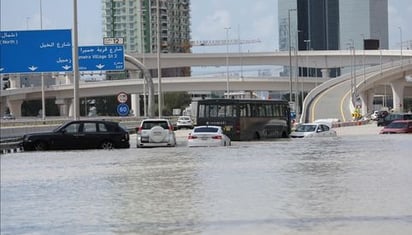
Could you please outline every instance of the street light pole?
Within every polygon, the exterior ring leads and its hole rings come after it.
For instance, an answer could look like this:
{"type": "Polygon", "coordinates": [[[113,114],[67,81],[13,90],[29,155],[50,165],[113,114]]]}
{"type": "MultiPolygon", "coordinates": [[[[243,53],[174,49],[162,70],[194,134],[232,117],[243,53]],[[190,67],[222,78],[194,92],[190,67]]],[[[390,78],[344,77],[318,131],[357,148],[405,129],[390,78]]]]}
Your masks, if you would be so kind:
{"type": "MultiPolygon", "coordinates": [[[[307,39],[303,41],[306,43],[306,54],[307,52],[306,59],[306,71],[307,81],[309,78],[309,66],[308,53],[310,49],[310,44],[311,40],[310,39],[307,39]]],[[[303,81],[301,84],[301,92],[302,90],[301,100],[302,106],[303,104],[304,97],[303,99],[304,94],[304,90],[303,81]]]]}
{"type": "Polygon", "coordinates": [[[161,40],[160,33],[160,7],[159,0],[155,1],[157,2],[157,60],[158,80],[158,110],[159,118],[161,118],[162,114],[162,96],[161,77],[161,72],[160,55],[161,45],[160,38],[161,40]]]}
{"type": "MultiPolygon", "coordinates": [[[[41,76],[41,92],[42,106],[42,110],[41,114],[42,120],[45,120],[45,108],[46,110],[45,103],[45,90],[44,74],[42,71],[41,76]]],[[[42,14],[42,0],[40,0],[40,26],[41,30],[43,29],[42,14]]]]}
{"type": "Polygon", "coordinates": [[[288,42],[289,60],[289,102],[292,102],[292,63],[291,46],[291,27],[290,12],[292,11],[296,11],[296,9],[288,9],[288,42]]]}
{"type": "Polygon", "coordinates": [[[229,45],[228,47],[229,39],[229,29],[230,31],[231,27],[226,27],[224,28],[226,31],[226,82],[227,90],[226,88],[227,98],[231,97],[230,96],[229,78],[229,54],[228,56],[229,50],[229,45]]]}
{"type": "Polygon", "coordinates": [[[402,29],[399,25],[398,29],[399,27],[400,35],[400,64],[402,68],[403,63],[402,58],[403,60],[403,44],[402,39],[403,41],[402,36],[402,29]]]}
{"type": "MultiPolygon", "coordinates": [[[[141,36],[141,45],[142,61],[144,65],[145,63],[145,40],[144,36],[145,36],[144,32],[144,28],[143,19],[144,21],[143,12],[143,3],[141,0],[140,5],[140,18],[141,36]]],[[[143,101],[144,105],[143,106],[143,113],[144,117],[147,117],[147,91],[146,84],[147,86],[146,76],[145,78],[144,74],[142,70],[143,78],[143,101]]]]}
{"type": "Polygon", "coordinates": [[[363,66],[363,83],[367,82],[366,81],[366,77],[365,79],[366,74],[365,67],[365,36],[366,35],[362,34],[361,35],[363,39],[363,56],[362,60],[363,66]]]}
{"type": "Polygon", "coordinates": [[[78,33],[77,12],[77,0],[73,0],[73,45],[72,49],[73,59],[73,76],[74,88],[73,109],[73,114],[74,120],[79,120],[79,79],[80,75],[79,71],[78,52],[78,33]]]}

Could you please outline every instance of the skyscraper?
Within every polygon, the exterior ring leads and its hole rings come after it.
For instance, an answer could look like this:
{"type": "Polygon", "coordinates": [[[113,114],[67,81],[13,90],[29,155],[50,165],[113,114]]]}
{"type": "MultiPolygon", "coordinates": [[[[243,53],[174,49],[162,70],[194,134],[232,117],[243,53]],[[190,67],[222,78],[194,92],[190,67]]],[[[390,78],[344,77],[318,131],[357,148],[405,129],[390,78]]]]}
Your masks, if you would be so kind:
{"type": "MultiPolygon", "coordinates": [[[[153,53],[157,52],[157,0],[102,0],[103,24],[103,35],[106,37],[123,37],[125,42],[125,52],[139,52],[153,53]]],[[[161,50],[163,53],[174,52],[187,52],[185,44],[190,41],[190,0],[159,0],[160,14],[160,30],[161,50]]]]}
{"type": "Polygon", "coordinates": [[[363,39],[376,39],[380,41],[380,48],[388,49],[388,0],[288,0],[278,0],[279,34],[279,44],[280,50],[288,50],[288,36],[289,21],[288,16],[290,16],[291,46],[297,45],[300,50],[338,50],[346,49],[350,46],[359,49],[363,49],[363,39]],[[292,11],[289,9],[297,9],[292,11]]]}
{"type": "MultiPolygon", "coordinates": [[[[106,0],[102,0],[103,24],[103,35],[106,37],[124,37],[125,53],[156,53],[158,49],[157,36],[158,26],[156,22],[160,22],[160,49],[162,53],[190,52],[190,0],[106,0]],[[157,12],[159,8],[159,21],[157,12]],[[157,7],[157,1],[160,3],[157,7]]],[[[179,68],[175,69],[162,69],[163,76],[181,76],[190,74],[190,69],[186,68],[179,68]]],[[[153,76],[158,72],[152,71],[153,76]]]]}

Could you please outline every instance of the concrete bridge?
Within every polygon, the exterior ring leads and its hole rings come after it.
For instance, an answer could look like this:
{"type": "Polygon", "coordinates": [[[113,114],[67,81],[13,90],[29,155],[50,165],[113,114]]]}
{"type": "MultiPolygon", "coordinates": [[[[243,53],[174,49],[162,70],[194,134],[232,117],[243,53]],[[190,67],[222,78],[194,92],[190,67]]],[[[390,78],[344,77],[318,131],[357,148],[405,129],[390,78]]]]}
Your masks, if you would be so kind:
{"type": "MultiPolygon", "coordinates": [[[[328,71],[333,68],[339,68],[343,67],[357,69],[358,78],[362,68],[384,64],[395,69],[399,65],[399,71],[403,64],[409,64],[412,59],[412,50],[403,51],[377,50],[366,51],[360,50],[344,50],[340,51],[298,51],[297,56],[289,57],[288,52],[242,53],[178,54],[161,54],[161,68],[200,66],[225,66],[228,58],[228,66],[271,65],[289,65],[291,58],[294,66],[297,61],[299,67],[318,68],[322,70],[322,81],[317,78],[292,78],[303,82],[304,90],[312,90],[318,82],[329,80],[328,71]]],[[[121,91],[135,94],[132,99],[132,109],[136,110],[140,109],[137,94],[143,94],[143,80],[136,79],[137,75],[132,75],[131,79],[125,80],[103,81],[92,83],[81,83],[79,97],[86,97],[115,94],[121,91]]],[[[224,91],[226,87],[226,76],[214,78],[162,78],[162,91],[210,91],[219,90],[224,91]]],[[[5,106],[9,107],[15,116],[19,117],[21,113],[21,104],[24,100],[39,99],[41,95],[40,87],[22,88],[18,85],[19,75],[11,75],[11,89],[1,91],[1,110],[4,114],[5,106]]],[[[289,91],[291,78],[246,78],[242,79],[231,77],[229,80],[232,91],[239,90],[289,91]]],[[[55,97],[63,115],[72,115],[73,85],[71,75],[67,74],[66,83],[45,88],[45,97],[55,97]]],[[[157,68],[157,59],[155,54],[134,54],[126,56],[126,68],[132,70],[140,69],[144,70],[157,68]]],[[[403,93],[403,88],[409,84],[398,83],[398,88],[393,90],[394,96],[409,95],[409,91],[403,93]]],[[[375,86],[388,83],[382,75],[380,78],[374,79],[375,86]]],[[[157,79],[149,79],[149,84],[153,91],[157,79]]],[[[402,81],[409,71],[405,71],[404,76],[395,79],[402,81]]],[[[322,87],[327,86],[331,83],[326,83],[322,87]]],[[[371,102],[362,102],[366,105],[371,102]]],[[[366,69],[363,69],[366,77],[366,69]]]]}

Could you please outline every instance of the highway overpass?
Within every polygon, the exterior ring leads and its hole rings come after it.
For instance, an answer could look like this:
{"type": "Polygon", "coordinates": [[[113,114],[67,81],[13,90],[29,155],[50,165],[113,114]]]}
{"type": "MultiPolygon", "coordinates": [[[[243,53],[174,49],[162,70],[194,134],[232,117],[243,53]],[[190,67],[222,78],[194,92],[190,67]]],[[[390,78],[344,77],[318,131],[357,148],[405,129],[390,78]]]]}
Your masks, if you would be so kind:
{"type": "MultiPolygon", "coordinates": [[[[404,65],[411,63],[412,57],[412,50],[399,51],[381,50],[364,51],[360,50],[355,51],[343,50],[341,51],[299,51],[297,56],[293,56],[293,65],[297,62],[300,67],[320,68],[323,72],[323,81],[328,80],[328,69],[342,67],[357,69],[358,75],[362,67],[376,66],[384,63],[396,69],[401,60],[404,65]]],[[[229,58],[228,66],[271,65],[289,65],[290,59],[288,52],[272,52],[254,53],[221,53],[199,54],[161,54],[161,64],[162,68],[197,66],[206,66],[210,67],[226,65],[226,58],[229,58]]],[[[143,81],[133,77],[127,80],[102,81],[93,83],[84,83],[80,85],[79,97],[115,94],[121,91],[133,94],[143,94],[143,81]]],[[[162,78],[162,91],[203,91],[226,90],[226,76],[215,78],[162,78]]],[[[265,90],[288,91],[290,87],[290,78],[229,78],[231,91],[240,90],[265,90]]],[[[40,94],[40,87],[28,88],[22,88],[17,85],[1,93],[1,109],[3,113],[7,105],[15,115],[19,117],[21,103],[25,100],[38,99],[40,94]]],[[[66,84],[61,84],[45,88],[45,97],[56,97],[56,103],[64,107],[64,115],[69,115],[73,96],[71,79],[69,78],[66,84]]],[[[142,70],[155,69],[157,65],[157,58],[155,54],[136,54],[126,56],[126,68],[132,70],[140,69],[142,70]]],[[[310,90],[319,82],[318,78],[293,78],[292,82],[297,80],[304,81],[304,90],[310,90]]],[[[154,96],[154,85],[158,80],[146,76],[146,80],[150,86],[154,96]]],[[[383,76],[374,80],[375,86],[388,83],[383,76]]],[[[19,76],[12,76],[16,81],[19,76]]],[[[329,86],[329,82],[321,87],[329,86]]],[[[135,95],[134,102],[138,103],[135,95]]]]}

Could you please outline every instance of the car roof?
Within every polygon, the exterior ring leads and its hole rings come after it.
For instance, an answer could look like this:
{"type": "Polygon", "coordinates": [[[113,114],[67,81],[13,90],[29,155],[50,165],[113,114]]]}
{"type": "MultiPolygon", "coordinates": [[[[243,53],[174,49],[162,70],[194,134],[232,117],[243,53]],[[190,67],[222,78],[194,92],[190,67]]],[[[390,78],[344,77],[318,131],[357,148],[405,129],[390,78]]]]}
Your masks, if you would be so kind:
{"type": "Polygon", "coordinates": [[[221,128],[221,126],[209,125],[204,125],[202,126],[198,126],[194,127],[195,129],[200,128],[221,128]]]}
{"type": "Polygon", "coordinates": [[[162,118],[157,119],[153,118],[149,118],[147,119],[143,119],[142,122],[147,121],[167,121],[167,122],[170,120],[166,119],[160,119],[162,118]]]}

